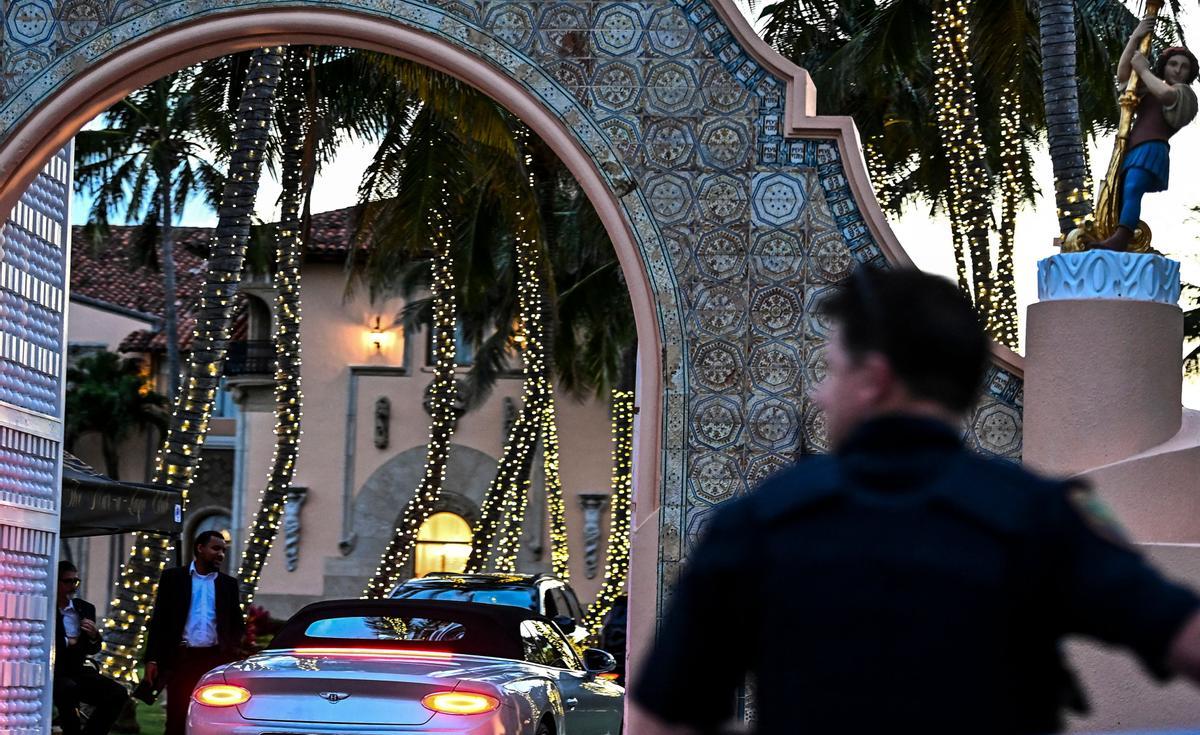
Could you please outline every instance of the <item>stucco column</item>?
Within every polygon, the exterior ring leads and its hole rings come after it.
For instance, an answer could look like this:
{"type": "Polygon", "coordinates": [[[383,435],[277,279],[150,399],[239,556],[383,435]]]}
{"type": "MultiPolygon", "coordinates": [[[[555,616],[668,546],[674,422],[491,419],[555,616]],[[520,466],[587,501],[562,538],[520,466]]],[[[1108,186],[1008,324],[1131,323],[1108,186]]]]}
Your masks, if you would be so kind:
{"type": "Polygon", "coordinates": [[[1059,475],[1072,475],[1123,460],[1175,437],[1181,426],[1181,351],[1184,318],[1177,304],[1180,292],[1179,263],[1156,255],[1095,251],[1055,255],[1038,263],[1039,301],[1028,308],[1025,374],[1024,459],[1033,468],[1059,475]]]}

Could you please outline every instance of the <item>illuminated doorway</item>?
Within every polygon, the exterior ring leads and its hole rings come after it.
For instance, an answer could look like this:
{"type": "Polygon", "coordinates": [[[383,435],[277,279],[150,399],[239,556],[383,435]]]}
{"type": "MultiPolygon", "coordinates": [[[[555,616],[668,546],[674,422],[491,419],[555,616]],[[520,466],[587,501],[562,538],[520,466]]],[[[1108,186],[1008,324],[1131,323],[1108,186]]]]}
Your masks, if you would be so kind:
{"type": "Polygon", "coordinates": [[[470,526],[464,518],[452,512],[439,512],[431,515],[422,525],[418,531],[414,559],[414,577],[420,577],[431,572],[463,572],[471,552],[472,531],[470,526]]]}

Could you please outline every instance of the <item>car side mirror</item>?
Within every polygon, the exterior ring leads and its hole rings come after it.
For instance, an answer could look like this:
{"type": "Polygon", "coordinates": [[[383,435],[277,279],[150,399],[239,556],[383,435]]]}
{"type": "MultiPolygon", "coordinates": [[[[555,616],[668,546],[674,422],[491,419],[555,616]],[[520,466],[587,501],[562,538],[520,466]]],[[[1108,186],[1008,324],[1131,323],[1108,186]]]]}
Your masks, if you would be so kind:
{"type": "Polygon", "coordinates": [[[567,616],[559,615],[552,618],[553,622],[557,625],[564,635],[570,635],[575,630],[577,626],[573,619],[567,616]]]}
{"type": "Polygon", "coordinates": [[[604,650],[595,648],[588,648],[583,651],[583,658],[585,670],[591,674],[601,674],[614,671],[617,667],[617,662],[614,656],[610,653],[604,650]]]}

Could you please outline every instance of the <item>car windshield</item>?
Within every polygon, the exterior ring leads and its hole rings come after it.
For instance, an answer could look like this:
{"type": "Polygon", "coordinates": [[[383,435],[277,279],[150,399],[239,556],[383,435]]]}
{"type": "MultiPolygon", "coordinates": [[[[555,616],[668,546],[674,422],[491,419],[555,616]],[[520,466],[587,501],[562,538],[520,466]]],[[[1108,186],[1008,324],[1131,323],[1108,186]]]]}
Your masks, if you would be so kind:
{"type": "Polygon", "coordinates": [[[466,629],[461,623],[431,618],[398,616],[354,616],[319,619],[310,623],[304,632],[305,636],[312,638],[327,638],[372,641],[458,641],[466,637],[466,629]]]}
{"type": "Polygon", "coordinates": [[[414,585],[410,587],[402,587],[394,592],[393,598],[409,599],[444,600],[511,606],[536,611],[538,607],[535,589],[524,587],[485,587],[449,585],[414,585]]]}

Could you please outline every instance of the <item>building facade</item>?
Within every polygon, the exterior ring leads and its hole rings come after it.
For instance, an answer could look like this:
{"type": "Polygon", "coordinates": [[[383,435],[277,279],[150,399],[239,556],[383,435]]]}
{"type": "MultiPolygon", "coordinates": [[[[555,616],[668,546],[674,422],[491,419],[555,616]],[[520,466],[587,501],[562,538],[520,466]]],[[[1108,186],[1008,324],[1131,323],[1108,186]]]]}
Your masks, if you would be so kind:
{"type": "MultiPolygon", "coordinates": [[[[425,393],[433,375],[428,329],[406,330],[396,322],[402,300],[371,303],[362,288],[347,296],[345,261],[352,209],[313,215],[312,242],[302,270],[303,436],[283,523],[262,576],[256,602],[282,618],[308,602],[329,597],[357,597],[377,564],[399,516],[415,490],[423,471],[429,424],[425,393]]],[[[273,291],[269,274],[248,274],[243,284],[224,380],[198,475],[190,491],[183,533],[184,557],[199,532],[212,529],[227,533],[232,548],[226,566],[235,571],[270,471],[274,445],[273,291]]],[[[159,392],[166,392],[161,277],[157,271],[131,263],[130,229],[116,227],[108,244],[100,250],[82,242],[82,230],[75,230],[68,342],[72,359],[101,348],[152,364],[159,392]]],[[[485,401],[459,418],[454,437],[441,502],[420,536],[408,574],[459,569],[470,549],[470,533],[501,454],[507,429],[521,405],[521,371],[516,361],[485,401]]],[[[608,404],[561,394],[557,397],[562,475],[570,532],[571,582],[584,603],[596,595],[603,573],[611,466],[608,404]]],[[[64,550],[84,568],[85,596],[104,607],[128,540],[98,539],[71,542],[64,550]]],[[[204,261],[198,254],[210,232],[201,228],[182,228],[176,247],[181,348],[188,350],[191,318],[204,276],[204,261]]],[[[535,463],[519,561],[519,571],[550,572],[550,548],[540,461],[535,463]]],[[[150,481],[158,438],[143,433],[125,442],[121,455],[122,479],[150,481]]],[[[85,461],[98,461],[98,437],[84,437],[74,448],[85,461]]],[[[468,370],[469,349],[462,349],[459,362],[468,370]]]]}

